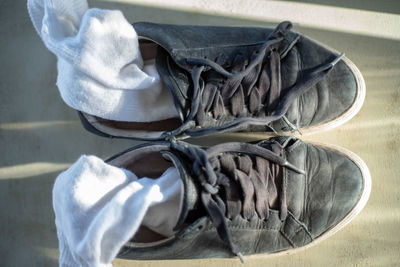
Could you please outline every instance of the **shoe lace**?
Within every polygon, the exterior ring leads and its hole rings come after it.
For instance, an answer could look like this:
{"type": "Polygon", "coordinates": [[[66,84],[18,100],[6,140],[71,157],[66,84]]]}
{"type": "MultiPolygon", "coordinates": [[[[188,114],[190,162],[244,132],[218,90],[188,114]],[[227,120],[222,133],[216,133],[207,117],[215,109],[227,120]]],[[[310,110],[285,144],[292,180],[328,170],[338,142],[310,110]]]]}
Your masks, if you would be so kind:
{"type": "Polygon", "coordinates": [[[274,151],[266,148],[251,144],[234,142],[217,145],[205,150],[193,145],[176,145],[177,143],[173,141],[173,147],[182,152],[193,161],[192,169],[194,176],[199,182],[201,186],[201,201],[211,219],[220,239],[227,244],[232,252],[239,257],[242,263],[244,262],[243,257],[239,247],[233,242],[227,225],[227,220],[241,214],[244,218],[248,220],[253,216],[257,214],[261,219],[268,219],[270,206],[273,206],[276,199],[279,195],[279,203],[280,219],[284,220],[287,215],[286,190],[284,186],[285,182],[285,176],[282,169],[284,167],[301,174],[305,174],[304,171],[296,167],[287,161],[284,156],[278,154],[274,151]],[[234,158],[227,154],[233,152],[242,156],[236,156],[236,165],[234,158]],[[220,188],[223,188],[225,192],[225,202],[221,196],[220,188]]]}
{"type": "MultiPolygon", "coordinates": [[[[236,74],[227,79],[225,83],[221,86],[211,78],[206,81],[202,91],[196,118],[198,125],[203,126],[204,124],[206,113],[210,112],[214,119],[218,119],[227,112],[229,112],[236,117],[242,113],[245,106],[249,114],[258,115],[262,110],[271,115],[272,110],[277,106],[281,90],[280,83],[280,56],[279,52],[275,47],[269,46],[269,50],[265,49],[258,55],[260,52],[254,51],[251,57],[254,61],[255,65],[247,68],[247,72],[239,73],[245,70],[248,63],[242,54],[235,55],[232,65],[232,73],[236,74]],[[269,58],[269,62],[261,59],[269,58]],[[225,109],[230,105],[230,110],[225,109]]],[[[216,67],[217,72],[226,75],[226,73],[216,67]]],[[[272,40],[271,45],[277,44],[277,40],[272,40]]],[[[212,62],[208,61],[204,64],[212,65],[212,62]]]]}
{"type": "Polygon", "coordinates": [[[227,71],[218,63],[206,58],[190,58],[186,61],[194,66],[191,73],[193,84],[193,98],[190,111],[183,125],[175,131],[170,133],[175,135],[183,132],[190,136],[194,136],[232,130],[248,124],[259,125],[266,125],[281,118],[294,130],[298,130],[296,126],[290,123],[285,114],[290,106],[296,98],[307,91],[328,74],[333,67],[345,54],[341,54],[329,62],[323,64],[304,74],[301,80],[291,87],[286,93],[282,95],[280,61],[298,41],[299,37],[295,38],[281,54],[277,49],[288,34],[292,26],[291,22],[281,22],[265,42],[258,50],[254,51],[249,64],[241,55],[237,55],[233,62],[231,72],[227,71]],[[194,119],[200,127],[204,124],[206,113],[210,112],[214,119],[219,119],[226,111],[227,106],[231,106],[230,113],[237,118],[225,124],[209,128],[202,128],[192,129],[194,119]],[[222,86],[212,78],[204,79],[201,74],[209,70],[213,70],[218,74],[225,77],[225,82],[222,86]],[[245,106],[249,114],[257,115],[261,112],[265,112],[266,116],[260,117],[242,116],[241,112],[245,106]]]}

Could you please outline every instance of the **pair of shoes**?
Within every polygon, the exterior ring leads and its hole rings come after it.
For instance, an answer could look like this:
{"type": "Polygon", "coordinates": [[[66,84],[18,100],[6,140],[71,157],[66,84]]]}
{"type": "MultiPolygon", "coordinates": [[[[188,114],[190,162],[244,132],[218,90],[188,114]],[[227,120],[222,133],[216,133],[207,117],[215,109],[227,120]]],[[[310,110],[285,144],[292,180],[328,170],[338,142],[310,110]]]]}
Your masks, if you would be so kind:
{"type": "Polygon", "coordinates": [[[119,122],[106,120],[80,112],[80,117],[85,127],[90,131],[104,136],[151,140],[166,140],[130,149],[108,160],[109,164],[134,171],[135,159],[154,162],[163,166],[168,162],[176,167],[184,184],[184,202],[174,236],[166,239],[141,241],[133,239],[122,248],[119,257],[134,259],[188,259],[239,256],[243,261],[243,255],[288,253],[306,248],[326,238],[345,226],[359,213],[366,203],[371,189],[370,174],[364,162],[354,153],[338,147],[305,143],[293,137],[277,137],[252,144],[244,143],[224,143],[206,149],[176,140],[181,138],[233,131],[286,133],[295,130],[313,132],[329,129],[344,123],[356,114],[361,107],[365,96],[365,87],[362,76],[353,63],[344,56],[298,33],[290,32],[290,22],[283,22],[275,29],[229,27],[187,26],[135,23],[134,27],[146,47],[152,47],[158,70],[173,99],[180,118],[148,123],[119,122]]]}
{"type": "Polygon", "coordinates": [[[191,145],[178,139],[232,131],[288,133],[292,131],[313,132],[329,129],[344,123],[355,115],[361,107],[365,96],[365,86],[362,76],[353,63],[344,56],[298,33],[290,32],[290,22],[283,22],[274,29],[256,28],[165,25],[149,23],[135,23],[134,27],[140,38],[140,43],[154,56],[158,70],[173,99],[179,118],[146,123],[110,121],[81,112],[79,116],[86,129],[101,136],[158,141],[132,148],[109,159],[107,163],[136,172],[134,167],[146,162],[162,166],[176,166],[184,185],[184,204],[176,226],[176,234],[168,238],[141,240],[134,238],[121,249],[119,257],[146,260],[207,258],[238,256],[243,261],[243,256],[257,254],[276,254],[292,252],[306,248],[332,235],[351,221],[366,204],[371,188],[371,179],[367,166],[356,154],[341,148],[318,144],[305,143],[294,137],[281,136],[254,143],[226,143],[207,148],[191,145]]]}

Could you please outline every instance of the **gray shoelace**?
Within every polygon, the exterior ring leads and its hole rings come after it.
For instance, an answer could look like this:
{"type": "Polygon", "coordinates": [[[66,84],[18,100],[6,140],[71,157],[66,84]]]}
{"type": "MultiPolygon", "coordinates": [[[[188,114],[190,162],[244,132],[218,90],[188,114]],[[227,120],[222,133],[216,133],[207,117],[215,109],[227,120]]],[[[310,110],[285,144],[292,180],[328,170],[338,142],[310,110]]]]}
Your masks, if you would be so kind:
{"type": "MultiPolygon", "coordinates": [[[[281,56],[275,47],[285,39],[292,26],[290,22],[281,22],[258,51],[254,52],[252,61],[245,68],[246,62],[239,56],[234,61],[233,72],[229,72],[217,63],[209,59],[195,58],[190,58],[186,61],[194,66],[191,73],[193,84],[193,98],[190,111],[182,126],[173,131],[165,133],[165,138],[181,135],[198,136],[234,130],[247,125],[267,125],[274,121],[284,118],[287,123],[289,121],[284,117],[288,109],[295,99],[306,92],[325,77],[344,54],[338,56],[330,62],[323,64],[304,74],[302,79],[295,84],[285,95],[281,95],[280,70],[280,61],[294,45],[299,38],[294,39],[281,56]],[[250,113],[256,115],[265,109],[267,116],[261,117],[239,117],[229,122],[219,126],[207,128],[195,128],[196,122],[201,126],[204,122],[205,114],[210,111],[217,120],[225,111],[226,102],[230,104],[232,115],[237,116],[246,104],[250,113]],[[224,77],[227,77],[222,89],[218,89],[215,83],[206,81],[200,76],[208,67],[224,77]],[[266,60],[269,57],[269,64],[265,64],[266,60]]],[[[291,128],[296,129],[294,125],[288,123],[291,128]]]]}
{"type": "Polygon", "coordinates": [[[271,200],[279,195],[280,211],[280,215],[282,220],[286,219],[287,213],[286,194],[285,187],[277,185],[276,180],[280,180],[281,185],[285,183],[283,172],[278,170],[278,166],[287,168],[301,174],[305,174],[305,172],[291,164],[284,157],[268,149],[252,144],[234,142],[217,145],[205,150],[193,145],[172,142],[172,147],[184,154],[193,161],[192,169],[195,179],[197,179],[201,185],[201,200],[216,229],[221,240],[229,246],[230,250],[244,262],[242,253],[237,245],[233,243],[227,224],[227,218],[233,218],[241,213],[245,219],[249,219],[256,214],[263,219],[268,219],[271,200]],[[232,152],[249,155],[237,158],[237,165],[232,158],[222,153],[232,153],[232,152]],[[227,205],[221,197],[220,187],[223,187],[225,192],[227,205]],[[249,156],[252,156],[256,161],[256,167],[252,166],[252,161],[249,156]],[[278,193],[278,188],[280,188],[280,196],[278,193]],[[221,156],[220,160],[217,159],[221,156]]]}

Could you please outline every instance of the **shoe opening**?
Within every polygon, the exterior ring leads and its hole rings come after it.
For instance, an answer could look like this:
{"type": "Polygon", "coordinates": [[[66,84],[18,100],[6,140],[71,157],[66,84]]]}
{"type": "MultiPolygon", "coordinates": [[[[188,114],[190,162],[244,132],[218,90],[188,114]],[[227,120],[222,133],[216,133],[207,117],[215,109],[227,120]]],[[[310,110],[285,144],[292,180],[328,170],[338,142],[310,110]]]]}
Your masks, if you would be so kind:
{"type": "MultiPolygon", "coordinates": [[[[174,163],[163,157],[160,151],[166,149],[166,146],[158,145],[153,146],[149,146],[129,151],[110,160],[108,163],[117,167],[126,169],[134,173],[139,179],[142,177],[157,179],[163,175],[169,168],[174,167],[174,163]]],[[[162,204],[154,210],[149,209],[140,227],[136,233],[128,243],[127,246],[134,247],[140,247],[147,246],[166,241],[173,237],[173,235],[160,234],[157,228],[153,229],[151,223],[145,223],[150,220],[146,216],[155,217],[156,215],[156,220],[161,220],[160,217],[175,216],[176,219],[181,211],[179,210],[178,214],[174,214],[175,212],[169,210],[168,203],[162,204]]],[[[171,222],[171,218],[164,220],[167,222],[171,222]]],[[[176,225],[172,225],[171,230],[166,232],[173,232],[172,228],[176,225]]],[[[182,195],[181,198],[180,202],[182,202],[182,195]]]]}

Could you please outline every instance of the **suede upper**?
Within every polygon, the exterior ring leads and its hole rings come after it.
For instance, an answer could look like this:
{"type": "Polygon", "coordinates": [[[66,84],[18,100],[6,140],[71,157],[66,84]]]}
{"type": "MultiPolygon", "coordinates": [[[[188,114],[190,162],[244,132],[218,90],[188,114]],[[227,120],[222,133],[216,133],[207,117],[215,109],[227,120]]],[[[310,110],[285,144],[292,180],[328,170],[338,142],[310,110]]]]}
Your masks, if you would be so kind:
{"type": "MultiPolygon", "coordinates": [[[[235,203],[235,197],[224,195],[225,190],[220,187],[220,193],[227,206],[225,218],[232,241],[239,247],[242,254],[247,255],[262,253],[274,253],[303,246],[324,235],[331,229],[336,226],[355,208],[365,188],[362,172],[356,164],[345,155],[334,150],[305,143],[295,138],[280,137],[259,142],[256,146],[270,150],[272,146],[278,146],[282,154],[290,164],[304,170],[305,174],[298,173],[286,167],[272,164],[279,169],[274,178],[273,184],[275,188],[261,188],[270,194],[269,203],[268,218],[262,218],[259,207],[246,209],[246,205],[259,204],[255,196],[246,204],[245,191],[236,191],[240,196],[235,203]],[[233,216],[228,213],[238,208],[238,202],[240,213],[233,216]],[[284,200],[287,210],[287,215],[282,215],[286,210],[281,208],[284,200]],[[254,214],[246,214],[246,210],[253,210],[254,214]],[[282,199],[283,186],[286,194],[282,199]],[[278,175],[281,170],[283,176],[278,175]]],[[[201,200],[202,191],[199,178],[194,175],[192,163],[187,157],[180,152],[170,148],[174,163],[178,168],[185,185],[185,204],[177,226],[178,232],[173,238],[155,245],[149,244],[141,244],[141,248],[128,245],[122,248],[119,257],[133,259],[145,259],[149,260],[166,259],[183,259],[225,257],[230,257],[234,256],[225,242],[221,240],[218,233],[201,200]]],[[[257,174],[267,175],[255,167],[258,162],[265,160],[251,153],[224,152],[209,162],[219,161],[216,168],[221,170],[217,176],[227,176],[233,185],[236,176],[232,176],[223,166],[223,158],[228,157],[232,158],[237,164],[234,172],[248,173],[248,169],[243,162],[244,157],[248,158],[257,174]]],[[[236,187],[246,191],[244,186],[236,183],[236,187]]],[[[250,173],[246,179],[253,179],[250,173]]]]}
{"type": "MultiPolygon", "coordinates": [[[[252,59],[252,55],[257,52],[273,33],[273,29],[254,27],[220,27],[167,25],[148,23],[135,23],[134,26],[140,37],[152,40],[160,45],[157,57],[157,68],[174,98],[174,102],[183,121],[188,117],[193,99],[193,82],[191,72],[195,65],[191,59],[208,59],[217,63],[227,70],[231,70],[238,53],[248,64],[252,59]]],[[[354,74],[344,61],[340,60],[327,75],[294,100],[284,115],[294,126],[305,127],[318,125],[336,118],[351,107],[355,100],[357,92],[357,86],[354,74]]],[[[298,33],[288,32],[281,43],[273,48],[279,50],[280,60],[280,70],[279,74],[280,94],[277,101],[282,101],[286,94],[292,90],[296,83],[300,83],[306,74],[319,66],[330,62],[338,56],[337,52],[333,51],[298,33]]],[[[201,128],[210,128],[223,125],[242,117],[264,117],[272,114],[267,112],[261,112],[251,115],[245,102],[239,113],[232,115],[229,104],[224,100],[226,111],[217,119],[208,112],[202,125],[194,124],[201,128]]],[[[277,119],[268,125],[255,125],[251,123],[235,129],[242,131],[270,131],[272,127],[276,132],[294,130],[282,119],[277,119]]],[[[219,91],[223,90],[224,83],[229,82],[218,74],[213,74],[213,70],[206,67],[205,71],[201,76],[207,85],[208,79],[216,83],[219,91]]],[[[271,109],[265,99],[263,105],[265,110],[271,109]]],[[[263,65],[268,63],[269,58],[264,58],[263,65]]],[[[245,79],[240,81],[244,87],[245,79]]],[[[255,77],[254,83],[261,78],[255,77]]],[[[258,87],[267,86],[257,83],[258,87]]],[[[192,135],[198,135],[194,129],[192,135]]],[[[271,76],[271,70],[266,73],[271,76]]]]}
{"type": "Polygon", "coordinates": [[[360,105],[357,101],[361,95],[360,75],[344,56],[305,36],[290,30],[292,26],[290,22],[282,22],[274,29],[255,27],[236,27],[173,25],[139,22],[133,24],[140,41],[156,45],[155,57],[157,70],[163,83],[169,91],[179,117],[172,120],[151,122],[144,124],[130,123],[122,125],[118,122],[102,120],[87,114],[79,114],[86,129],[98,135],[146,140],[165,140],[220,133],[228,131],[261,132],[281,132],[322,128],[330,123],[336,125],[346,117],[351,109],[360,105]]]}

